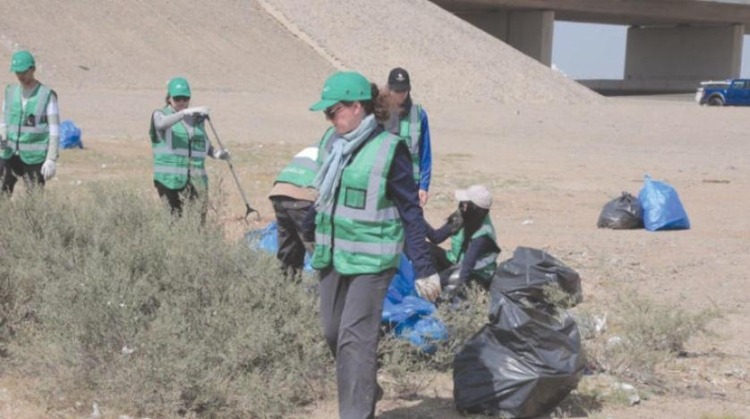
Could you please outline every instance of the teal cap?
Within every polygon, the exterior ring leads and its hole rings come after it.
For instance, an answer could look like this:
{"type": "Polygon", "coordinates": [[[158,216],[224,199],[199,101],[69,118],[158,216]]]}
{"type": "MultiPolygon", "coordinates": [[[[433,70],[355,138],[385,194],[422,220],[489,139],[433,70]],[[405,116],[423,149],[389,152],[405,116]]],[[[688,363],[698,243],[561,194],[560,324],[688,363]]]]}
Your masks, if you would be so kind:
{"type": "Polygon", "coordinates": [[[352,102],[356,101],[372,99],[372,94],[370,82],[364,76],[357,72],[337,72],[330,76],[325,82],[321,95],[321,100],[310,106],[310,111],[319,111],[324,110],[342,101],[352,102]]]}
{"type": "Polygon", "coordinates": [[[191,97],[191,92],[190,87],[186,79],[182,77],[175,77],[170,80],[168,84],[168,93],[170,97],[175,97],[182,96],[191,97]]]}
{"type": "Polygon", "coordinates": [[[29,51],[25,50],[21,50],[14,53],[12,56],[10,71],[12,72],[19,73],[24,72],[30,68],[35,66],[35,59],[29,51]]]}

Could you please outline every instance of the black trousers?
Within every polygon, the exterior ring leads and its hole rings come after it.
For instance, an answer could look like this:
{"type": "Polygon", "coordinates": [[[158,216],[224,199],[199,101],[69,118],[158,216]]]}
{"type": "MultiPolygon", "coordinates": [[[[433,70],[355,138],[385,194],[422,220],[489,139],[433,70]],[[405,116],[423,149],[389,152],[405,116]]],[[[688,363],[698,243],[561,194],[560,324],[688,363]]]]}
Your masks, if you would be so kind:
{"type": "Polygon", "coordinates": [[[9,159],[0,159],[0,177],[2,180],[2,192],[8,195],[12,195],[15,186],[19,177],[22,177],[28,190],[36,186],[42,187],[46,184],[41,172],[41,168],[44,163],[34,164],[30,164],[24,163],[18,155],[14,155],[9,159]]]}
{"type": "Polygon", "coordinates": [[[302,272],[304,265],[304,260],[306,251],[312,252],[312,243],[304,241],[302,232],[304,219],[313,202],[305,200],[299,200],[283,196],[274,196],[270,198],[272,203],[277,222],[277,230],[278,246],[277,257],[280,262],[282,270],[286,276],[295,276],[302,272]]]}
{"type": "MultiPolygon", "coordinates": [[[[165,199],[168,203],[173,214],[178,216],[182,215],[183,200],[186,199],[193,201],[199,198],[198,190],[189,182],[182,189],[171,189],[159,182],[155,180],[154,183],[160,198],[165,199]]],[[[205,213],[207,208],[201,210],[202,218],[205,218],[205,213]]]]}

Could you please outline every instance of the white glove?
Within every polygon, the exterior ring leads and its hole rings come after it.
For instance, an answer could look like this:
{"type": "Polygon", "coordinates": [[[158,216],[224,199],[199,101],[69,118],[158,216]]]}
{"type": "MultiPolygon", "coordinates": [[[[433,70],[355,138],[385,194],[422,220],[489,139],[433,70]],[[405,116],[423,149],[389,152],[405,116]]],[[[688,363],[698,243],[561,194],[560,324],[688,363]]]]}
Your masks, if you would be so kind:
{"type": "Polygon", "coordinates": [[[192,107],[184,109],[180,111],[183,116],[199,114],[205,116],[209,114],[210,110],[208,107],[202,106],[198,106],[200,107],[192,107]]]}
{"type": "Polygon", "coordinates": [[[228,150],[226,149],[222,149],[218,148],[213,150],[213,156],[215,159],[224,160],[230,160],[230,154],[228,150]]]}
{"type": "Polygon", "coordinates": [[[48,180],[55,176],[56,170],[56,162],[48,159],[43,164],[41,168],[41,173],[45,180],[48,180]]]}
{"type": "Polygon", "coordinates": [[[428,277],[415,280],[415,287],[418,294],[421,297],[432,302],[434,302],[440,296],[441,290],[440,278],[438,274],[434,274],[428,277]]]}

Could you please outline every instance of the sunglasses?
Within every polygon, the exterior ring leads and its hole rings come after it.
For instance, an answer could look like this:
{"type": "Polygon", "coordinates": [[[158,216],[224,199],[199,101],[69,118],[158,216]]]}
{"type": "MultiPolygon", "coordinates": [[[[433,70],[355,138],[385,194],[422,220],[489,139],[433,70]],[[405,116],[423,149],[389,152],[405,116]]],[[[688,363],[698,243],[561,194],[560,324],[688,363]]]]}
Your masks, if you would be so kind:
{"type": "Polygon", "coordinates": [[[172,99],[175,101],[189,101],[190,99],[190,97],[188,96],[174,96],[172,99]]]}
{"type": "Polygon", "coordinates": [[[324,113],[327,120],[332,120],[335,116],[345,105],[341,103],[339,103],[335,105],[324,110],[324,113]]]}

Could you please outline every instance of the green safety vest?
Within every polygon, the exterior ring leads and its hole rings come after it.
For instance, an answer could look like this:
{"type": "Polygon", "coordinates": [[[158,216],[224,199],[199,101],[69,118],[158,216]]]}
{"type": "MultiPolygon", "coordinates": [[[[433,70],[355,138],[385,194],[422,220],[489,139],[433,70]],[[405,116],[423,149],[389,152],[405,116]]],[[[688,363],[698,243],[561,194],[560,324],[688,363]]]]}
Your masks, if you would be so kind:
{"type": "Polygon", "coordinates": [[[421,106],[414,104],[411,108],[408,117],[401,118],[399,125],[399,135],[406,139],[411,156],[413,168],[414,179],[418,186],[421,176],[420,167],[419,144],[422,129],[421,124],[421,106]]]}
{"type": "Polygon", "coordinates": [[[5,108],[4,119],[7,127],[8,147],[3,151],[2,159],[10,159],[16,152],[25,164],[40,164],[46,159],[49,142],[49,129],[46,110],[50,96],[56,94],[43,84],[39,83],[27,101],[25,107],[22,107],[22,89],[20,85],[7,85],[5,93],[5,108]]]}
{"type": "Polygon", "coordinates": [[[319,169],[317,160],[318,156],[318,145],[307,147],[295,155],[291,162],[283,168],[275,180],[274,184],[279,182],[288,183],[303,188],[313,188],[313,182],[319,169]]]}
{"type": "MultiPolygon", "coordinates": [[[[480,278],[485,281],[491,281],[494,275],[497,265],[496,260],[499,255],[499,250],[494,250],[482,254],[471,271],[471,276],[480,278]]],[[[450,262],[454,264],[458,263],[463,259],[464,253],[462,247],[464,240],[464,230],[463,228],[451,237],[451,249],[445,254],[450,262]]],[[[483,221],[481,227],[472,235],[471,240],[484,236],[489,237],[495,245],[495,249],[499,249],[497,243],[496,235],[494,227],[488,214],[483,221]]]]}
{"type": "MultiPolygon", "coordinates": [[[[386,131],[367,141],[344,169],[332,204],[327,208],[320,209],[316,217],[315,248],[311,265],[316,269],[323,269],[332,265],[340,275],[374,274],[392,268],[398,267],[404,243],[404,232],[401,217],[393,202],[386,197],[387,178],[397,145],[404,140],[386,131]]],[[[329,151],[331,135],[326,135],[321,142],[319,157],[320,164],[329,151]]]]}
{"type": "MultiPolygon", "coordinates": [[[[189,136],[186,124],[181,121],[162,131],[157,131],[153,123],[153,116],[150,131],[154,161],[154,179],[169,189],[178,190],[186,186],[188,181],[197,188],[207,188],[208,179],[205,167],[205,160],[209,147],[203,122],[194,126],[192,136],[189,136]]],[[[172,107],[166,107],[160,110],[166,115],[174,114],[172,107]]]]}

